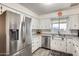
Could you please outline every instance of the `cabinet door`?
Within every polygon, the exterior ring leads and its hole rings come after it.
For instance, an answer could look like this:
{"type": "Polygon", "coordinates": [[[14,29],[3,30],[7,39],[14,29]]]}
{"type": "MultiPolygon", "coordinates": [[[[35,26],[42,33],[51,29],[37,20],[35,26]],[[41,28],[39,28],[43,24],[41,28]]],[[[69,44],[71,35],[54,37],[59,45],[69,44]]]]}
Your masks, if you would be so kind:
{"type": "Polygon", "coordinates": [[[55,38],[50,42],[52,42],[51,45],[51,49],[58,50],[56,51],[66,52],[66,39],[62,40],[62,38],[55,38]]]}
{"type": "Polygon", "coordinates": [[[9,28],[12,29],[19,29],[21,18],[20,14],[15,13],[13,12],[7,11],[7,15],[6,19],[9,20],[9,28]]]}
{"type": "Polygon", "coordinates": [[[50,26],[51,22],[50,24],[50,19],[41,19],[40,22],[40,29],[50,29],[51,27],[50,26]]]}
{"type": "Polygon", "coordinates": [[[79,56],[79,48],[77,44],[76,48],[77,46],[76,51],[76,56],[79,56]]]}
{"type": "Polygon", "coordinates": [[[39,27],[39,20],[37,19],[32,19],[32,26],[31,24],[32,28],[33,29],[38,29],[39,27]]]}
{"type": "Polygon", "coordinates": [[[60,42],[60,51],[65,52],[66,52],[66,39],[62,40],[60,42]]]}
{"type": "MultiPolygon", "coordinates": [[[[6,16],[6,13],[2,13],[4,14],[0,15],[0,55],[5,55],[6,51],[6,30],[5,32],[6,26],[6,18],[5,20],[6,16]]],[[[8,43],[9,43],[9,42],[8,41],[8,43]]]]}
{"type": "Polygon", "coordinates": [[[79,29],[79,15],[73,15],[69,17],[70,19],[69,23],[70,27],[70,29],[79,29]]]}
{"type": "Polygon", "coordinates": [[[79,41],[77,39],[79,38],[74,38],[73,42],[74,46],[73,50],[74,48],[73,55],[75,56],[79,56],[79,41]]]}
{"type": "Polygon", "coordinates": [[[74,49],[73,54],[75,56],[79,55],[79,50],[77,46],[75,45],[77,44],[74,44],[74,48],[72,49],[74,49]]]}
{"type": "Polygon", "coordinates": [[[55,40],[51,40],[51,49],[54,50],[55,50],[55,44],[56,44],[55,40]]]}
{"type": "Polygon", "coordinates": [[[55,43],[55,49],[58,51],[60,51],[60,42],[61,44],[60,40],[56,40],[55,43]]]}
{"type": "Polygon", "coordinates": [[[74,50],[74,46],[73,41],[72,39],[67,39],[67,53],[69,53],[73,54],[74,50]]]}
{"type": "Polygon", "coordinates": [[[32,53],[40,47],[41,47],[41,36],[35,35],[33,35],[32,38],[32,53]]]}
{"type": "Polygon", "coordinates": [[[54,49],[58,51],[60,51],[60,48],[61,38],[56,38],[55,36],[54,41],[54,49]]]}

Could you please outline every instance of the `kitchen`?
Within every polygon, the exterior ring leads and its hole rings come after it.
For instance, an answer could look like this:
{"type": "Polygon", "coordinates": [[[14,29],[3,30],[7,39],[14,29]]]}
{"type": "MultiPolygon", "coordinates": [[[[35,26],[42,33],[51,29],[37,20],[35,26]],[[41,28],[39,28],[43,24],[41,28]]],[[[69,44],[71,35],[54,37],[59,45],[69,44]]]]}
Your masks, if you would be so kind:
{"type": "Polygon", "coordinates": [[[52,4],[54,3],[49,4],[43,3],[1,3],[0,6],[1,6],[0,8],[1,12],[0,17],[0,26],[1,27],[0,32],[1,33],[0,36],[0,44],[1,42],[0,49],[0,55],[3,56],[79,56],[79,25],[79,4],[77,3],[58,3],[52,4]],[[1,20],[3,20],[5,21],[1,21],[1,20]]]}

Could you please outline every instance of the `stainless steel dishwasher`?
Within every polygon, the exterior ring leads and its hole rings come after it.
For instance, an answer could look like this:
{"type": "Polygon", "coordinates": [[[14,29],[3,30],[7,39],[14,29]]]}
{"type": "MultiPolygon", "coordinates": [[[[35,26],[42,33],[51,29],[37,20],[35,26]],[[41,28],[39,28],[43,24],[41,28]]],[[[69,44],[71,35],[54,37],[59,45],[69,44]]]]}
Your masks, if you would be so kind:
{"type": "Polygon", "coordinates": [[[50,44],[51,36],[42,36],[42,46],[43,48],[47,48],[50,49],[50,44]]]}

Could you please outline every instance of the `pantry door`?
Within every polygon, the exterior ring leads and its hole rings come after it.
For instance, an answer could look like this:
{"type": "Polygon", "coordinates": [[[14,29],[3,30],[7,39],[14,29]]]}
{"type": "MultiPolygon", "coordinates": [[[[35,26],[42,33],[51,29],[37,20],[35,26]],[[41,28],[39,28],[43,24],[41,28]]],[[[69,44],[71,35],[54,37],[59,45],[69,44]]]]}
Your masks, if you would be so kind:
{"type": "Polygon", "coordinates": [[[6,26],[5,17],[6,19],[5,15],[6,17],[6,12],[5,12],[1,15],[0,16],[0,55],[5,55],[6,49],[6,31],[5,28],[6,30],[5,24],[6,26]]]}

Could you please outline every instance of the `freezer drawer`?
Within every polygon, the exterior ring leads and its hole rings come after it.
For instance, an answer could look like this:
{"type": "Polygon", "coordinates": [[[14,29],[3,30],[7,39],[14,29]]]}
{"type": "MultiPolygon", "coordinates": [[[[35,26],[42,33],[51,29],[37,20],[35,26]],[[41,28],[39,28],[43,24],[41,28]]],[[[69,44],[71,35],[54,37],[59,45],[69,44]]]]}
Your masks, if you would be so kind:
{"type": "Polygon", "coordinates": [[[31,45],[26,46],[24,49],[23,49],[19,51],[12,55],[15,56],[32,56],[32,54],[31,45]]]}

